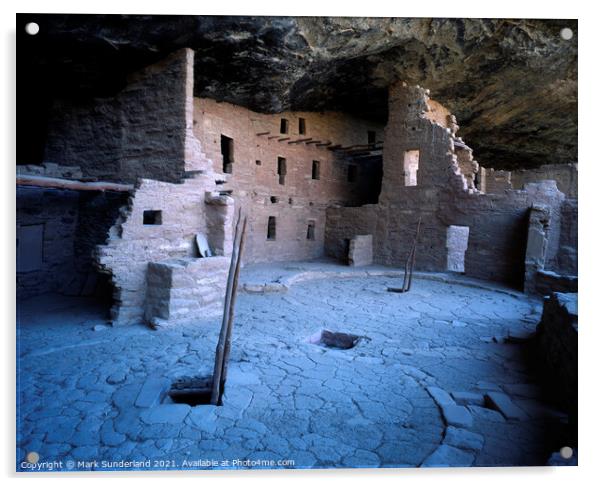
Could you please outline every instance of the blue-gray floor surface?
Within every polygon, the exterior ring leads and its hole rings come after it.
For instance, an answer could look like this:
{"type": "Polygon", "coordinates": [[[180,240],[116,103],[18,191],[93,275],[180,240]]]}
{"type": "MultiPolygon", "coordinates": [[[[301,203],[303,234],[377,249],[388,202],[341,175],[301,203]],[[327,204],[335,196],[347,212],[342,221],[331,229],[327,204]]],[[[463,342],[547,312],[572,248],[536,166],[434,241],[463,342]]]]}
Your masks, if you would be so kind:
{"type": "Polygon", "coordinates": [[[541,314],[541,303],[517,293],[416,278],[409,294],[387,293],[387,286],[401,286],[398,276],[300,280],[280,292],[238,293],[230,366],[223,406],[173,404],[161,398],[170,382],[182,375],[211,374],[221,318],[199,320],[188,325],[154,331],[142,325],[116,328],[104,327],[103,309],[89,299],[43,296],[18,303],[17,470],[36,470],[22,461],[29,452],[39,453],[39,462],[60,461],[61,470],[152,468],[318,467],[511,466],[544,464],[550,452],[548,435],[564,418],[539,400],[540,391],[525,360],[523,338],[533,332],[541,314]],[[322,328],[365,336],[352,350],[336,350],[309,343],[308,338],[322,328]]]}

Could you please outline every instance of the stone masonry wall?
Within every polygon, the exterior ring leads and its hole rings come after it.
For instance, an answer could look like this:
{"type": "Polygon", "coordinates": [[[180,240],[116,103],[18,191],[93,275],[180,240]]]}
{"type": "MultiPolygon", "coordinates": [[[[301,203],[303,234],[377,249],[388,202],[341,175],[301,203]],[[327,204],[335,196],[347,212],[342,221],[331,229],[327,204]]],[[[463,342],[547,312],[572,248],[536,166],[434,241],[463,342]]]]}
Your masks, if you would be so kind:
{"type": "Polygon", "coordinates": [[[522,170],[518,170],[512,171],[512,185],[514,189],[520,189],[526,184],[530,182],[536,182],[544,180],[555,180],[559,190],[565,194],[569,198],[578,198],[578,163],[573,164],[552,164],[542,166],[536,169],[522,170]]]}
{"type": "MultiPolygon", "coordinates": [[[[455,150],[455,139],[451,129],[432,122],[424,116],[428,109],[426,90],[418,87],[410,87],[398,82],[389,89],[389,119],[386,127],[383,161],[383,181],[379,204],[358,208],[332,208],[327,213],[327,253],[337,255],[344,244],[343,239],[355,234],[373,234],[375,262],[402,267],[410,250],[419,217],[423,219],[416,255],[416,269],[426,271],[445,271],[447,267],[447,228],[452,225],[469,227],[468,247],[465,254],[465,273],[473,277],[501,281],[522,288],[529,211],[531,204],[548,204],[554,212],[559,212],[564,196],[548,184],[532,184],[520,191],[508,191],[503,194],[485,194],[471,189],[459,166],[455,150]],[[403,166],[404,152],[419,149],[419,165],[415,186],[406,186],[403,166]]],[[[559,238],[557,230],[550,238],[557,242],[559,238]]],[[[558,245],[553,243],[551,247],[557,249],[558,245]]]]}
{"type": "Polygon", "coordinates": [[[186,104],[191,97],[193,84],[192,67],[193,50],[183,49],[173,53],[164,60],[143,69],[131,76],[126,87],[114,97],[85,100],[56,100],[51,117],[44,161],[67,165],[80,166],[84,176],[123,182],[135,182],[137,178],[142,177],[174,182],[179,181],[187,168],[186,159],[192,157],[198,149],[192,137],[192,108],[186,104]]]}
{"type": "Polygon", "coordinates": [[[245,208],[249,216],[249,229],[245,252],[245,262],[279,261],[312,259],[324,255],[325,215],[327,208],[334,204],[357,205],[362,204],[365,190],[361,183],[373,175],[373,167],[342,158],[327,148],[337,144],[344,147],[368,144],[368,131],[373,131],[377,142],[383,140],[383,126],[337,113],[287,112],[275,115],[259,114],[241,107],[208,99],[195,98],[195,133],[208,157],[213,161],[213,169],[223,191],[231,191],[238,205],[245,208]],[[231,173],[224,173],[221,140],[222,135],[231,138],[233,147],[231,173]],[[286,158],[286,173],[281,184],[278,168],[278,157],[286,158]],[[275,237],[268,240],[268,224],[270,216],[275,218],[275,237]],[[355,181],[348,181],[348,165],[357,165],[355,181]],[[319,162],[319,179],[312,179],[312,161],[319,162]],[[288,121],[288,134],[280,134],[281,119],[288,121]],[[305,119],[305,134],[299,133],[299,118],[305,119]],[[314,228],[313,239],[308,239],[308,228],[312,224],[314,228]],[[316,142],[331,143],[327,146],[319,146],[316,142]]]}
{"type": "Polygon", "coordinates": [[[568,412],[572,425],[576,427],[578,399],[578,324],[577,293],[561,293],[555,292],[544,299],[544,305],[542,317],[537,329],[536,343],[538,354],[538,363],[541,369],[549,395],[562,407],[568,412]]]}
{"type": "Polygon", "coordinates": [[[153,180],[143,179],[131,200],[127,209],[123,209],[121,217],[111,230],[107,244],[98,248],[97,260],[101,268],[112,276],[116,291],[115,304],[112,310],[112,320],[114,325],[129,324],[142,321],[146,295],[146,271],[149,262],[158,262],[173,258],[198,256],[195,244],[195,234],[200,233],[207,234],[207,212],[211,206],[205,204],[206,193],[203,189],[213,187],[213,177],[205,175],[199,175],[180,184],[174,184],[153,180]],[[144,224],[144,211],[161,211],[161,224],[144,224]]]}
{"type": "Polygon", "coordinates": [[[74,236],[76,231],[78,215],[79,194],[75,192],[43,189],[31,187],[17,187],[17,295],[19,299],[50,292],[60,292],[76,274],[74,236]],[[20,231],[21,227],[41,224],[43,236],[41,250],[42,255],[41,266],[34,270],[20,271],[20,260],[26,258],[19,247],[20,231]]]}

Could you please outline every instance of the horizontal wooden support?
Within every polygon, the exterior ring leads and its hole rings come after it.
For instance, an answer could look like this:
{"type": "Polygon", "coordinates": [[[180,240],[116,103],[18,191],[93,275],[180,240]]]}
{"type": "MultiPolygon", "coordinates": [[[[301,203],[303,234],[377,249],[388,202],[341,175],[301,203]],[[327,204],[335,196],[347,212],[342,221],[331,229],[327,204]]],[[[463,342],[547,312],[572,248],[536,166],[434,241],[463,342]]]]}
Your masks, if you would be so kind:
{"type": "Polygon", "coordinates": [[[323,142],[316,145],[316,146],[320,147],[324,146],[328,146],[332,145],[332,142],[328,141],[327,142],[323,142]]]}
{"type": "Polygon", "coordinates": [[[282,137],[284,138],[280,138],[279,137],[278,142],[282,142],[285,141],[290,140],[290,137],[282,137]]]}
{"type": "Polygon", "coordinates": [[[30,186],[72,190],[83,191],[103,191],[126,192],[134,190],[134,185],[128,184],[123,184],[103,181],[91,182],[85,182],[77,180],[73,180],[30,175],[17,175],[16,184],[20,186],[30,186]]]}
{"type": "Polygon", "coordinates": [[[301,139],[290,141],[289,140],[288,144],[297,144],[310,141],[313,139],[311,138],[304,138],[306,139],[301,139]]]}
{"type": "Polygon", "coordinates": [[[261,136],[268,135],[271,133],[268,131],[264,132],[256,133],[257,136],[261,136]]]}
{"type": "Polygon", "coordinates": [[[275,136],[269,136],[268,138],[269,140],[278,138],[281,136],[277,135],[273,135],[275,136]]]}

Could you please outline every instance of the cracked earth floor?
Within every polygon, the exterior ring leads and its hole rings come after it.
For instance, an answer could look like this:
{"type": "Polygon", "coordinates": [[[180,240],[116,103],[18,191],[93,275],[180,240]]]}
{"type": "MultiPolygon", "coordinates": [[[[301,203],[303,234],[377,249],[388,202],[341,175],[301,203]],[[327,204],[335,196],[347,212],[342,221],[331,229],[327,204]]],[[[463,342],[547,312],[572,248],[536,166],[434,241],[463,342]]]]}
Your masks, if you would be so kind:
{"type": "MultiPolygon", "coordinates": [[[[27,452],[38,452],[41,460],[86,461],[153,460],[151,467],[206,468],[200,460],[284,461],[285,467],[307,468],[312,467],[410,467],[424,465],[477,466],[544,465],[549,453],[549,433],[562,418],[539,400],[539,390],[525,360],[525,345],[505,338],[533,333],[541,312],[541,303],[514,292],[504,292],[415,278],[411,292],[404,294],[386,292],[388,286],[400,286],[400,278],[379,276],[359,278],[309,280],[292,285],[285,293],[238,294],[229,376],[222,407],[161,403],[143,407],[135,405],[145,383],[169,382],[182,375],[211,374],[221,318],[213,318],[172,329],[152,331],[142,325],[93,331],[102,323],[105,309],[87,299],[44,296],[19,303],[18,347],[17,470],[27,452]],[[309,344],[308,337],[323,328],[365,336],[353,349],[342,351],[309,344]],[[510,419],[483,401],[485,393],[501,391],[524,413],[521,418],[510,419]],[[459,423],[449,420],[430,390],[442,390],[467,412],[459,423]]],[[[76,464],[75,469],[102,468],[92,463],[76,464]]]]}

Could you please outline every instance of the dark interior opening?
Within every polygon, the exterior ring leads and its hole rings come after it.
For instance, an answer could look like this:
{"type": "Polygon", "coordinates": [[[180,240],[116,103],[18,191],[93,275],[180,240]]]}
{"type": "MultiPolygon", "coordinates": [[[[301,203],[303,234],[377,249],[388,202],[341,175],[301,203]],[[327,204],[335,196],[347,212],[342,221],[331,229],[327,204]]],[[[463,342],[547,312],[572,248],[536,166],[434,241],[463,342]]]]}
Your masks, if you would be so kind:
{"type": "Polygon", "coordinates": [[[261,160],[256,160],[255,162],[257,166],[261,166],[262,164],[261,160]]]}
{"type": "Polygon", "coordinates": [[[221,152],[223,159],[223,172],[228,174],[232,173],[233,155],[233,139],[224,135],[221,135],[221,152]]]}
{"type": "Polygon", "coordinates": [[[162,225],[162,210],[145,210],[143,213],[143,225],[162,225]]]}
{"type": "Polygon", "coordinates": [[[312,162],[312,179],[315,180],[319,180],[320,178],[320,162],[315,160],[313,161],[312,162]]]}
{"type": "Polygon", "coordinates": [[[272,204],[278,203],[279,200],[277,196],[272,196],[271,195],[270,200],[272,204]]]}
{"type": "Polygon", "coordinates": [[[274,216],[269,216],[268,222],[267,235],[267,239],[270,240],[275,240],[276,238],[276,217],[274,216]]]}
{"type": "Polygon", "coordinates": [[[308,224],[307,228],[307,232],[306,236],[307,240],[315,240],[315,221],[309,221],[308,224]]]}
{"type": "Polygon", "coordinates": [[[306,132],[306,123],[304,118],[299,118],[299,133],[300,135],[304,135],[306,132]]]}
{"type": "Polygon", "coordinates": [[[351,183],[353,183],[357,181],[358,168],[357,165],[351,164],[349,166],[348,164],[347,177],[347,181],[351,183]]]}
{"type": "Polygon", "coordinates": [[[367,132],[368,136],[368,144],[375,144],[376,142],[376,132],[374,131],[369,131],[367,132]]]}
{"type": "Polygon", "coordinates": [[[288,134],[289,128],[289,124],[288,120],[283,118],[280,123],[280,133],[283,134],[288,134]]]}
{"type": "Polygon", "coordinates": [[[361,336],[347,333],[328,331],[330,330],[323,329],[318,333],[310,337],[309,340],[311,343],[330,348],[345,350],[351,349],[357,345],[360,340],[361,336]]]}
{"type": "Polygon", "coordinates": [[[285,184],[286,172],[287,172],[286,167],[286,159],[282,157],[278,157],[278,166],[277,171],[279,178],[279,182],[280,186],[285,184]]]}
{"type": "MultiPolygon", "coordinates": [[[[168,395],[174,403],[183,404],[187,404],[191,406],[206,405],[210,404],[211,400],[213,381],[213,376],[206,376],[186,377],[188,376],[179,378],[173,382],[168,392],[168,395]]],[[[222,403],[217,404],[222,406],[222,403]]]]}

